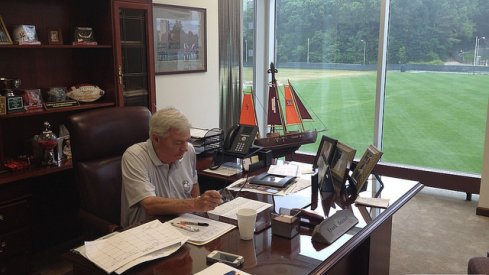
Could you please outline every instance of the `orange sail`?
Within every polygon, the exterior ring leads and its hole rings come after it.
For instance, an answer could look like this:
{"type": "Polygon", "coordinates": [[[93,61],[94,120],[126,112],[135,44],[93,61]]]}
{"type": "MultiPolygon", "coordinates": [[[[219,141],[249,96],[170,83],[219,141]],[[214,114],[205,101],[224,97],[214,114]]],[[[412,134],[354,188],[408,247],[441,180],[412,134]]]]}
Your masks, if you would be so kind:
{"type": "Polygon", "coordinates": [[[257,125],[255,110],[253,103],[253,98],[251,93],[244,93],[243,95],[243,99],[241,109],[240,120],[240,124],[251,125],[257,125]]]}
{"type": "Polygon", "coordinates": [[[296,104],[295,99],[292,94],[290,87],[290,85],[284,85],[284,90],[285,108],[286,112],[285,113],[286,123],[289,124],[301,124],[302,122],[301,118],[300,118],[296,104]]]}

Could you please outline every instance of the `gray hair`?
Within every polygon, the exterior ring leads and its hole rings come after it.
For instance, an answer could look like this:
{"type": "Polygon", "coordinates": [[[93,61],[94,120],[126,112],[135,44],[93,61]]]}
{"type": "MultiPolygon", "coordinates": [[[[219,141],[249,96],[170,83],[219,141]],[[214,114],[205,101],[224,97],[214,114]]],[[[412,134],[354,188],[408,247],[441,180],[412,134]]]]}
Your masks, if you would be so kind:
{"type": "Polygon", "coordinates": [[[185,115],[175,108],[171,107],[161,109],[154,113],[150,119],[149,128],[149,135],[153,134],[163,137],[167,135],[172,128],[180,132],[186,132],[190,130],[191,125],[185,115]]]}

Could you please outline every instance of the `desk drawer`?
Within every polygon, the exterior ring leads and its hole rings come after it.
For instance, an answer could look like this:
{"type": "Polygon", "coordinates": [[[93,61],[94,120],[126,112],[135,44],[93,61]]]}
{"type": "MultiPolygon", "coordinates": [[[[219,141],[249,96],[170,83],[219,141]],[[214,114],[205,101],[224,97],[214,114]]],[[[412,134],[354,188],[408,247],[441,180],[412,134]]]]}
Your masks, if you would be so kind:
{"type": "Polygon", "coordinates": [[[7,275],[30,274],[30,259],[29,255],[27,253],[14,257],[7,260],[0,260],[0,275],[7,275]]]}
{"type": "Polygon", "coordinates": [[[22,200],[16,202],[0,206],[0,234],[8,232],[28,225],[29,223],[29,213],[28,209],[29,205],[27,200],[22,200]]]}
{"type": "Polygon", "coordinates": [[[14,231],[11,233],[0,235],[0,259],[4,259],[15,255],[24,253],[30,251],[30,235],[27,227],[16,231],[14,231]]]}

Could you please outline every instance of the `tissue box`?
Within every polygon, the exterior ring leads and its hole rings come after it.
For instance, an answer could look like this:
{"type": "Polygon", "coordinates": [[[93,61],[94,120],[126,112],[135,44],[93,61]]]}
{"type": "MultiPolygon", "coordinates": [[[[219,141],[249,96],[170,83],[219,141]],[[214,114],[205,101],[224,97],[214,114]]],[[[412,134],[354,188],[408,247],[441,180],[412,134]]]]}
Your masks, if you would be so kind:
{"type": "Polygon", "coordinates": [[[271,222],[272,230],[272,234],[286,238],[291,239],[296,235],[299,233],[300,218],[294,216],[282,215],[278,215],[273,217],[271,222]]]}

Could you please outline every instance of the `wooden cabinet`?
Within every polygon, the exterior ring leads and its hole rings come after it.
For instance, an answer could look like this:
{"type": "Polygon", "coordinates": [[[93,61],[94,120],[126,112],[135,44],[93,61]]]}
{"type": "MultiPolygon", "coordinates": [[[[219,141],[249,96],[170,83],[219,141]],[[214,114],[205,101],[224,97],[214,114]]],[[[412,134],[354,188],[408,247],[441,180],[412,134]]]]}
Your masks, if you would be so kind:
{"type": "MultiPolygon", "coordinates": [[[[34,25],[41,45],[0,44],[0,77],[22,80],[19,92],[25,89],[40,89],[45,91],[51,87],[70,87],[74,85],[87,84],[98,85],[105,94],[97,101],[76,106],[29,112],[20,112],[0,115],[0,163],[19,156],[32,154],[32,138],[43,131],[43,121],[49,121],[52,126],[51,130],[58,136],[60,125],[64,124],[69,115],[91,109],[118,106],[143,105],[155,111],[155,97],[152,38],[152,10],[151,1],[145,0],[1,0],[0,5],[0,14],[10,34],[15,25],[34,25]],[[73,45],[75,27],[92,27],[97,45],[73,45]],[[49,44],[48,37],[49,31],[59,31],[62,39],[62,44],[49,44]]],[[[71,162],[67,161],[56,167],[33,166],[27,170],[19,172],[1,172],[0,177],[0,248],[0,263],[4,263],[5,256],[11,259],[8,266],[0,266],[0,272],[5,269],[24,270],[26,260],[19,255],[29,255],[31,250],[42,249],[73,236],[72,232],[76,232],[76,219],[77,196],[71,162]],[[15,251],[8,245],[8,251],[1,246],[5,243],[14,243],[15,251]],[[15,219],[10,218],[11,213],[15,213],[15,219]]]]}
{"type": "Polygon", "coordinates": [[[14,190],[12,186],[0,186],[0,263],[0,274],[24,274],[28,272],[28,267],[25,263],[29,261],[31,249],[31,230],[29,218],[30,205],[29,204],[30,194],[25,185],[18,185],[14,190]]]}
{"type": "Polygon", "coordinates": [[[154,77],[153,52],[152,4],[148,4],[120,1],[114,1],[114,29],[117,77],[117,82],[119,94],[120,104],[124,106],[147,106],[152,112],[155,111],[155,92],[154,94],[155,86],[154,77]]]}
{"type": "Polygon", "coordinates": [[[0,45],[0,59],[3,63],[0,67],[0,77],[17,79],[21,80],[20,92],[24,89],[39,89],[46,90],[52,87],[68,87],[81,84],[91,84],[99,86],[105,93],[101,99],[93,103],[81,103],[80,106],[60,108],[47,111],[14,113],[0,116],[0,159],[3,160],[30,153],[29,139],[43,130],[42,123],[46,120],[51,123],[53,132],[57,133],[59,125],[63,123],[65,118],[73,112],[94,108],[112,106],[117,105],[117,96],[114,65],[111,0],[66,1],[62,0],[2,0],[0,4],[0,13],[7,28],[11,34],[14,26],[23,24],[34,25],[41,45],[0,45]],[[92,27],[98,45],[73,45],[73,34],[76,27],[92,27]],[[59,30],[64,44],[48,44],[48,33],[52,30],[59,30]]]}

